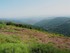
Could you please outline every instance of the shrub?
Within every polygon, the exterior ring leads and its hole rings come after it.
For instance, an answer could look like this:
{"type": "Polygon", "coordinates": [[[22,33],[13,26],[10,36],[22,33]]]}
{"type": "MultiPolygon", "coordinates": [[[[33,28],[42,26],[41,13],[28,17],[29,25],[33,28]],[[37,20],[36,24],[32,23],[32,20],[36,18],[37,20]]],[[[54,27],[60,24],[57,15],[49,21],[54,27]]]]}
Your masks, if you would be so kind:
{"type": "Polygon", "coordinates": [[[51,44],[31,44],[31,45],[19,43],[4,43],[6,44],[2,43],[4,44],[0,44],[0,53],[70,53],[70,50],[66,49],[60,49],[55,47],[51,44]]]}
{"type": "Polygon", "coordinates": [[[4,23],[0,23],[0,29],[3,28],[7,27],[6,26],[6,24],[4,23]]]}
{"type": "Polygon", "coordinates": [[[18,37],[14,35],[9,35],[11,36],[7,35],[0,34],[0,43],[17,43],[21,42],[19,38],[20,37],[18,37]]]}
{"type": "Polygon", "coordinates": [[[24,44],[20,44],[22,43],[18,44],[11,43],[7,43],[5,44],[0,44],[0,53],[28,53],[28,49],[26,45],[24,44]]]}
{"type": "Polygon", "coordinates": [[[46,44],[36,44],[35,46],[35,44],[31,46],[30,51],[30,53],[70,53],[70,50],[62,49],[60,49],[56,47],[54,47],[54,45],[50,43],[46,44]]]}

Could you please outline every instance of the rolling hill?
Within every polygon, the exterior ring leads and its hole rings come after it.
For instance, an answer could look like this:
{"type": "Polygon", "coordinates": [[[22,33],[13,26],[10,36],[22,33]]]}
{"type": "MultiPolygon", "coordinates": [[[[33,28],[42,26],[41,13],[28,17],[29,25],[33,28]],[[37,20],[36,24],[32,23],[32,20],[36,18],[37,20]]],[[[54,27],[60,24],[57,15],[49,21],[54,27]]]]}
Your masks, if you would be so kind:
{"type": "Polygon", "coordinates": [[[51,29],[49,29],[49,31],[54,32],[55,32],[66,35],[70,36],[70,20],[64,23],[63,24],[51,29]]]}
{"type": "Polygon", "coordinates": [[[29,27],[23,27],[25,26],[20,27],[17,23],[18,26],[10,24],[8,24],[2,23],[4,24],[0,24],[0,53],[69,53],[70,51],[70,37],[65,37],[64,35],[58,34],[50,33],[43,31],[35,29],[33,29],[29,27]]]}
{"type": "Polygon", "coordinates": [[[35,17],[23,17],[19,18],[15,19],[17,18],[0,18],[0,21],[7,22],[12,22],[22,24],[28,24],[32,25],[42,20],[43,19],[45,18],[35,17]]]}
{"type": "Polygon", "coordinates": [[[59,33],[60,32],[62,34],[66,35],[70,35],[70,25],[69,27],[70,24],[66,24],[69,22],[70,18],[66,17],[58,17],[53,19],[47,20],[46,19],[39,22],[35,24],[35,25],[43,28],[50,32],[52,31],[53,32],[59,33]],[[57,28],[57,29],[56,30],[56,28],[57,28]],[[64,32],[63,33],[63,31],[64,31],[64,32]]]}

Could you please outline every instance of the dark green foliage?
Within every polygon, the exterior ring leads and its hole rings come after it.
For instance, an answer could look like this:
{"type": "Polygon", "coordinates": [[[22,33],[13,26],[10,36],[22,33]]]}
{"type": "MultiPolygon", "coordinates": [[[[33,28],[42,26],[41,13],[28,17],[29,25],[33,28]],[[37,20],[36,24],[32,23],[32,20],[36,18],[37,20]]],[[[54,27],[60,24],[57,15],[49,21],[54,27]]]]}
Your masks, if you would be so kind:
{"type": "Polygon", "coordinates": [[[70,18],[64,17],[59,17],[49,20],[45,20],[38,22],[40,23],[34,24],[37,26],[41,26],[41,27],[49,32],[62,34],[66,36],[70,36],[70,18]]]}
{"type": "Polygon", "coordinates": [[[37,26],[38,26],[42,27],[46,29],[55,28],[55,27],[60,25],[64,23],[69,20],[70,20],[70,18],[62,17],[57,17],[57,18],[46,20],[47,19],[40,21],[41,22],[34,24],[37,26]]]}
{"type": "Polygon", "coordinates": [[[53,28],[48,30],[49,32],[53,32],[62,34],[66,36],[70,36],[70,20],[61,25],[56,27],[57,28],[53,28]]]}
{"type": "Polygon", "coordinates": [[[35,44],[37,45],[33,45],[31,48],[31,53],[51,53],[52,52],[53,53],[55,48],[54,49],[53,45],[49,44],[35,44]]]}
{"type": "Polygon", "coordinates": [[[29,53],[69,53],[70,51],[70,50],[65,49],[61,49],[56,47],[51,43],[47,43],[49,44],[37,44],[35,45],[34,43],[33,47],[32,45],[30,50],[32,51],[29,53]]]}
{"type": "Polygon", "coordinates": [[[4,26],[6,25],[10,25],[19,27],[31,29],[35,29],[40,31],[44,31],[46,30],[40,27],[35,26],[26,24],[19,24],[12,22],[0,22],[0,28],[6,27],[4,26]]]}
{"type": "Polygon", "coordinates": [[[5,22],[7,26],[8,25],[14,25],[14,23],[12,22],[5,22]]]}
{"type": "Polygon", "coordinates": [[[19,27],[31,29],[36,29],[37,30],[44,31],[46,30],[40,27],[35,26],[26,24],[19,24],[11,22],[6,22],[6,25],[13,25],[19,27]]]}
{"type": "Polygon", "coordinates": [[[3,28],[7,27],[6,26],[6,23],[2,22],[0,22],[0,29],[3,28]]]}

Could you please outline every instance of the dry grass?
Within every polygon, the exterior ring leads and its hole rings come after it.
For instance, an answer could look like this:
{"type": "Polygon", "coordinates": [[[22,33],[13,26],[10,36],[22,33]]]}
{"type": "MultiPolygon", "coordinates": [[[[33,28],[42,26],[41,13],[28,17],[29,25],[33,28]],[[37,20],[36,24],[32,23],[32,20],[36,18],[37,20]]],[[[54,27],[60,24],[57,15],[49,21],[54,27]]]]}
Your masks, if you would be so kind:
{"type": "Polygon", "coordinates": [[[16,38],[17,36],[19,40],[20,39],[21,42],[26,43],[33,43],[37,42],[42,43],[49,43],[47,42],[55,44],[57,47],[62,48],[70,48],[70,37],[59,36],[58,34],[54,34],[48,33],[43,32],[31,29],[22,28],[14,26],[7,26],[4,28],[0,29],[0,34],[7,36],[12,36],[13,34],[16,38]]]}

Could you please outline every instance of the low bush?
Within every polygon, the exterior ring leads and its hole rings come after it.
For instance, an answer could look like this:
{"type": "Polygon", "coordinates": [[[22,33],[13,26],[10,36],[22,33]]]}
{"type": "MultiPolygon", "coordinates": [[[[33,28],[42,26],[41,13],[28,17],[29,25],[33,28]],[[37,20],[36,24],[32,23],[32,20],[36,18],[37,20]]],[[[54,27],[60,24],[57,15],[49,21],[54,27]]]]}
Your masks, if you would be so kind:
{"type": "Polygon", "coordinates": [[[3,44],[0,44],[0,53],[29,53],[27,46],[28,45],[23,44],[19,43],[21,44],[15,43],[7,43],[3,44]]]}
{"type": "Polygon", "coordinates": [[[60,49],[55,47],[51,44],[31,44],[31,45],[20,43],[7,43],[3,44],[0,44],[0,53],[70,53],[70,50],[66,49],[60,49]]]}
{"type": "Polygon", "coordinates": [[[0,29],[7,27],[6,26],[6,24],[2,23],[0,23],[0,29]]]}

